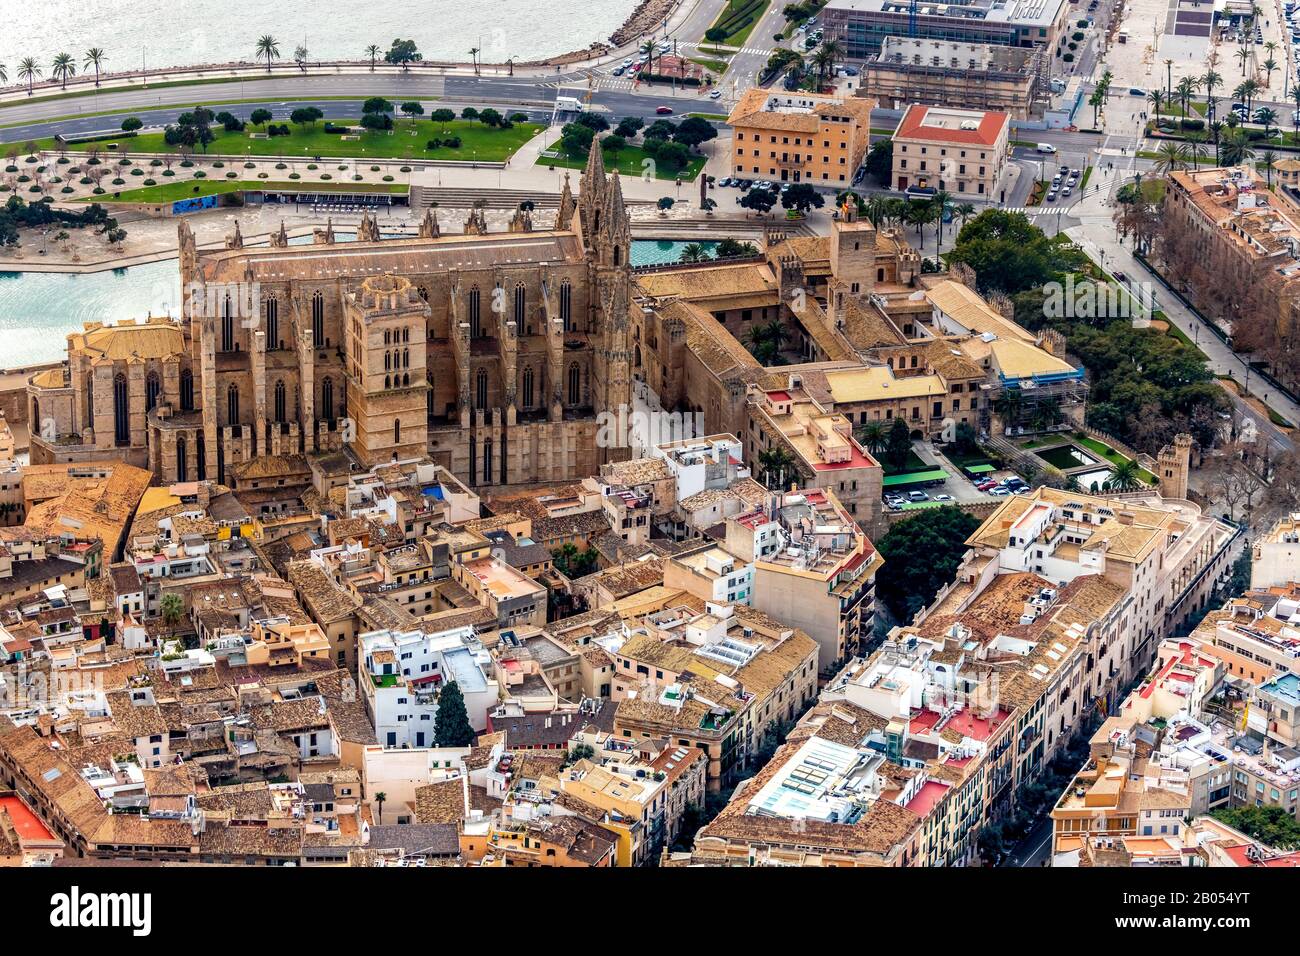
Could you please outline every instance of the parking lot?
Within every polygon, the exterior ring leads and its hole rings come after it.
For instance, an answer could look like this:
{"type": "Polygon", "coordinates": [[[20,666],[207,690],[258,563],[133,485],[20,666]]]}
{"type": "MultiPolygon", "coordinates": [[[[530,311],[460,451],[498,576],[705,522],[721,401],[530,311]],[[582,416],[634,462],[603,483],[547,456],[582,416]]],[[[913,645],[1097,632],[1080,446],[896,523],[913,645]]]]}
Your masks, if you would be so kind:
{"type": "Polygon", "coordinates": [[[923,466],[908,472],[886,476],[882,499],[887,509],[893,511],[904,511],[943,505],[956,505],[995,500],[1009,495],[1029,492],[1029,484],[1012,470],[998,467],[991,462],[961,464],[952,460],[939,449],[926,442],[914,442],[913,449],[923,466]]]}

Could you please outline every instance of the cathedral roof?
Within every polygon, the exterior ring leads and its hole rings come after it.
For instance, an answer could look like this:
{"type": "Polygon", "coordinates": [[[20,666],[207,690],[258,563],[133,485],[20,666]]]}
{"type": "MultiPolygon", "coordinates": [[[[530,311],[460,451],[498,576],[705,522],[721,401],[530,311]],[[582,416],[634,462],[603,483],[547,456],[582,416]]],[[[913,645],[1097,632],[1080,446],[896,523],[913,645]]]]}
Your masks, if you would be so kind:
{"type": "Polygon", "coordinates": [[[151,317],[143,324],[123,324],[110,327],[88,322],[85,331],[69,334],[69,351],[81,351],[93,364],[97,361],[123,361],[161,359],[179,355],[185,350],[181,328],[167,317],[151,317]]]}

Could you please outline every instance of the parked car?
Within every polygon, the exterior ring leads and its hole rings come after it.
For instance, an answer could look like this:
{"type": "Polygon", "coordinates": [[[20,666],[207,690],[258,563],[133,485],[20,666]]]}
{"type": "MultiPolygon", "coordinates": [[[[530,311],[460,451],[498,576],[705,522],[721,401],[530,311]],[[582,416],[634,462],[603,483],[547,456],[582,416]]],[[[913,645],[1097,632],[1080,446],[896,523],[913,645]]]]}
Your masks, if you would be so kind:
{"type": "Polygon", "coordinates": [[[720,98],[722,94],[720,90],[714,89],[716,90],[711,91],[709,95],[710,98],[715,100],[720,98]]]}
{"type": "Polygon", "coordinates": [[[981,481],[974,486],[981,491],[987,491],[992,488],[997,486],[998,482],[994,479],[986,479],[981,481]]]}
{"type": "Polygon", "coordinates": [[[988,490],[988,494],[995,496],[1007,496],[1012,493],[1005,487],[995,487],[988,490]]]}
{"type": "Polygon", "coordinates": [[[948,494],[939,494],[934,496],[934,501],[940,501],[945,502],[954,500],[952,496],[948,494]]]}
{"type": "Polygon", "coordinates": [[[1048,143],[1038,143],[1036,147],[1036,152],[1044,154],[1054,154],[1058,151],[1055,145],[1048,143]]]}
{"type": "Polygon", "coordinates": [[[907,496],[910,502],[920,502],[929,500],[929,495],[923,491],[915,490],[909,492],[907,496]]]}

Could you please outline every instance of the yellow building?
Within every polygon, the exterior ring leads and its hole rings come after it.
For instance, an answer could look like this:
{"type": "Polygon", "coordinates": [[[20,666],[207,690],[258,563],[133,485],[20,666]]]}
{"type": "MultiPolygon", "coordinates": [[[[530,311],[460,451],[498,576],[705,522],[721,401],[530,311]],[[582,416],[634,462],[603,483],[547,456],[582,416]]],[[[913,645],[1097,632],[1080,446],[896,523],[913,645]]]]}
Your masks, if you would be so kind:
{"type": "Polygon", "coordinates": [[[864,97],[839,97],[798,92],[788,93],[757,88],[746,91],[727,119],[733,130],[732,174],[749,178],[767,178],[782,182],[810,182],[820,184],[849,184],[870,147],[870,113],[876,102],[864,97]]]}

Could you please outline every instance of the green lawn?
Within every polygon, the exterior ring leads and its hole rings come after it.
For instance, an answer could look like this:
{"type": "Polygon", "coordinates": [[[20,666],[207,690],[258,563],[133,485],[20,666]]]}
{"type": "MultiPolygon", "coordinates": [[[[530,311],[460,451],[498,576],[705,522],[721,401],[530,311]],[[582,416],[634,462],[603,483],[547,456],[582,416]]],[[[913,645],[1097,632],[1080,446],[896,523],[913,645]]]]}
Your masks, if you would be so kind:
{"type": "MultiPolygon", "coordinates": [[[[342,135],[324,132],[323,121],[312,127],[291,126],[292,134],[286,137],[252,138],[248,133],[255,130],[250,125],[245,132],[216,131],[216,137],[206,151],[210,154],[268,156],[339,157],[389,159],[430,159],[490,162],[503,162],[542,128],[539,124],[519,123],[508,129],[494,129],[476,121],[455,120],[443,123],[421,120],[416,122],[414,132],[409,121],[400,119],[392,131],[367,131],[355,140],[344,140],[342,135]],[[458,135],[463,143],[459,149],[442,148],[432,151],[425,149],[426,142],[434,138],[444,139],[458,135]]],[[[119,141],[133,153],[178,152],[177,148],[165,144],[163,133],[151,133],[119,141]]],[[[37,141],[38,148],[52,152],[56,147],[52,138],[37,141]]],[[[356,121],[334,120],[337,124],[356,121]]]]}
{"type": "Polygon", "coordinates": [[[695,58],[690,58],[691,61],[700,65],[711,71],[715,78],[720,76],[726,71],[729,66],[729,62],[724,60],[698,57],[695,58]]]}
{"type": "MultiPolygon", "coordinates": [[[[607,151],[603,154],[607,169],[627,176],[642,176],[645,167],[643,163],[650,158],[641,147],[629,145],[615,155],[607,151]]],[[[706,157],[693,155],[685,168],[679,172],[664,170],[655,165],[656,179],[693,181],[701,171],[706,161],[706,157]]],[[[541,154],[537,161],[537,165],[577,169],[583,169],[586,164],[586,158],[577,159],[567,156],[553,146],[541,154]]]]}
{"type": "Polygon", "coordinates": [[[318,192],[376,193],[406,193],[406,185],[340,182],[323,182],[306,179],[298,181],[274,181],[215,179],[169,182],[153,186],[83,198],[82,202],[115,203],[160,203],[247,190],[304,190],[318,192]]]}
{"type": "Polygon", "coordinates": [[[733,46],[742,46],[768,8],[768,0],[729,0],[710,28],[721,27],[727,30],[726,39],[720,42],[733,46]]]}

